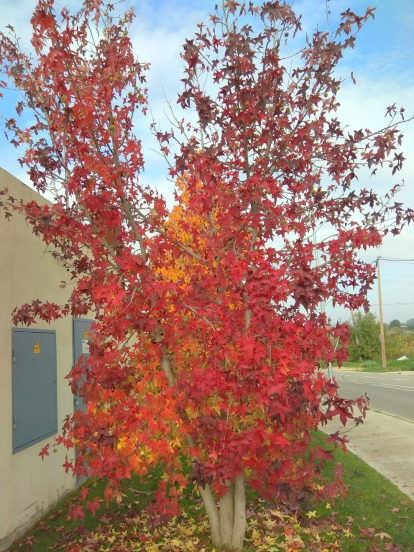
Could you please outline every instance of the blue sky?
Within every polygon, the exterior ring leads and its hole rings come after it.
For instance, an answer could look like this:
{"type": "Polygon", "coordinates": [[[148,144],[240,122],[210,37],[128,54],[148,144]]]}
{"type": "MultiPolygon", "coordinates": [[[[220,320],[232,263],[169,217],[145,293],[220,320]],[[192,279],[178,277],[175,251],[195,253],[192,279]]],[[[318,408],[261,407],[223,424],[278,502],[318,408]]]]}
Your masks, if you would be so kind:
{"type": "MultiPolygon", "coordinates": [[[[338,98],[342,105],[339,113],[341,120],[356,128],[367,127],[374,129],[383,127],[385,108],[394,102],[405,107],[407,116],[414,115],[414,0],[376,0],[375,21],[370,21],[359,36],[354,50],[349,52],[338,70],[341,76],[348,76],[352,69],[358,84],[354,87],[348,78],[342,87],[338,98]]],[[[182,63],[180,58],[181,44],[195,32],[197,22],[206,21],[218,0],[125,0],[125,7],[134,6],[137,16],[130,32],[140,61],[152,62],[148,82],[150,106],[155,118],[167,129],[165,96],[169,99],[179,116],[179,109],[175,107],[177,95],[181,89],[182,63]]],[[[404,321],[414,317],[414,263],[396,263],[384,261],[382,265],[384,316],[389,323],[394,317],[404,321]]],[[[400,197],[404,203],[414,208],[414,121],[404,126],[405,141],[402,148],[407,159],[402,173],[391,179],[389,171],[379,172],[377,178],[361,182],[364,186],[384,190],[403,178],[407,183],[400,197]]],[[[166,167],[161,158],[150,149],[156,147],[148,130],[149,121],[137,121],[138,134],[142,137],[146,156],[146,177],[149,183],[159,188],[167,197],[171,198],[171,186],[166,179],[166,167]]],[[[36,0],[0,0],[2,26],[11,23],[22,38],[22,46],[28,46],[30,33],[29,21],[36,0]]],[[[386,238],[380,250],[371,250],[364,258],[372,262],[378,255],[395,258],[414,258],[414,227],[406,230],[396,238],[386,238]]],[[[319,23],[322,28],[326,23],[325,0],[295,0],[296,13],[303,13],[303,26],[310,34],[319,23]]],[[[1,131],[0,138],[0,166],[27,183],[28,178],[19,166],[15,149],[9,146],[1,131]]],[[[341,13],[349,7],[354,11],[362,13],[369,2],[359,0],[330,0],[331,29],[341,13]]],[[[349,320],[349,313],[341,309],[334,310],[328,305],[327,312],[335,319],[349,320]]],[[[378,293],[376,287],[369,295],[373,312],[378,313],[378,293]]],[[[6,101],[0,104],[0,112],[10,114],[12,105],[6,101]]],[[[60,1],[55,4],[74,6],[77,0],[60,1]]]]}

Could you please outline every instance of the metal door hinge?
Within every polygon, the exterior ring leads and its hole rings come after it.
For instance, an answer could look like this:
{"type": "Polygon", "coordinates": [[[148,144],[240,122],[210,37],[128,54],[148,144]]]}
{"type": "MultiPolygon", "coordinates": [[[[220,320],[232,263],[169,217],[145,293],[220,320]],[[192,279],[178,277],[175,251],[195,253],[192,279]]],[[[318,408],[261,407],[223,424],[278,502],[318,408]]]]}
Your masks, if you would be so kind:
{"type": "Polygon", "coordinates": [[[17,360],[16,350],[13,350],[12,355],[12,361],[14,362],[18,361],[17,360]]]}
{"type": "Polygon", "coordinates": [[[16,430],[17,428],[17,416],[13,416],[13,430],[16,430]]]}

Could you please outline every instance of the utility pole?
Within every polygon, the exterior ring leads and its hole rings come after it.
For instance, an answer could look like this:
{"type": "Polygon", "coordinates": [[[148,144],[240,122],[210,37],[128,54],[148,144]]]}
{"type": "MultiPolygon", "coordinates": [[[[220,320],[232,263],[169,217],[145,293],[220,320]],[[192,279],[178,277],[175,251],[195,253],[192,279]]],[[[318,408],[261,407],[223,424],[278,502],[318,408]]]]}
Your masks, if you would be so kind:
{"type": "MultiPolygon", "coordinates": [[[[330,361],[328,364],[328,379],[331,381],[333,381],[333,369],[332,364],[330,361]]],[[[339,342],[339,338],[337,338],[335,345],[334,351],[336,352],[339,342]]]]}
{"type": "Polygon", "coordinates": [[[359,347],[359,338],[356,330],[355,321],[354,313],[352,309],[350,311],[352,323],[354,328],[355,339],[357,347],[359,347]]]}
{"type": "MultiPolygon", "coordinates": [[[[328,377],[329,381],[333,381],[333,367],[331,362],[329,362],[328,365],[328,377]]],[[[319,256],[317,247],[315,247],[315,254],[316,266],[319,267],[319,256]]],[[[325,313],[326,312],[326,308],[325,301],[322,301],[320,305],[321,313],[325,313]]],[[[315,246],[317,246],[317,241],[316,230],[314,227],[313,236],[313,241],[315,246]]],[[[334,351],[335,350],[336,351],[339,340],[339,338],[336,343],[334,351]]],[[[325,194],[326,193],[326,189],[321,191],[325,194]]],[[[313,218],[313,215],[310,217],[313,218]]]]}
{"type": "Polygon", "coordinates": [[[379,305],[380,331],[381,352],[382,358],[382,364],[383,370],[386,370],[386,356],[385,347],[384,326],[383,321],[382,298],[381,293],[380,270],[380,258],[378,255],[377,260],[377,271],[378,283],[379,305]]]}

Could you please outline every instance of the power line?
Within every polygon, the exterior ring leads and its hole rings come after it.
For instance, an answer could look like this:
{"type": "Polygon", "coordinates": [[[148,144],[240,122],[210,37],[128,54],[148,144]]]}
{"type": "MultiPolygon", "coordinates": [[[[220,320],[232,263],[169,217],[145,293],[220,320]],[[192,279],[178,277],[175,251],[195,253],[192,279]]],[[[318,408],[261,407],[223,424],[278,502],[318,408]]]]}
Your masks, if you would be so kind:
{"type": "Polygon", "coordinates": [[[382,281],[388,284],[404,285],[407,286],[412,287],[414,286],[414,282],[405,282],[399,281],[393,280],[395,281],[389,280],[384,280],[382,281]]]}
{"type": "MultiPolygon", "coordinates": [[[[397,302],[395,303],[383,304],[383,306],[387,306],[402,305],[414,305],[414,302],[397,302]]],[[[370,303],[370,306],[379,306],[379,304],[376,304],[370,303]]]]}
{"type": "Polygon", "coordinates": [[[414,264],[414,259],[402,259],[394,258],[380,257],[381,260],[389,262],[394,262],[410,264],[414,264]]]}
{"type": "Polygon", "coordinates": [[[384,276],[390,276],[395,277],[393,276],[400,277],[405,277],[414,278],[414,275],[404,274],[396,274],[384,273],[384,276]]]}

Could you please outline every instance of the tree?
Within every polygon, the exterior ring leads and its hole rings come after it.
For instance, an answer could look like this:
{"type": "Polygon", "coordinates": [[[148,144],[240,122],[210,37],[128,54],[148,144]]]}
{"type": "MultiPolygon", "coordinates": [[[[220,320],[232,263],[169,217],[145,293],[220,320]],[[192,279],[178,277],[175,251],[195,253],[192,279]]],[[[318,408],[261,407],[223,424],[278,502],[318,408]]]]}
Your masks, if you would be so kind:
{"type": "MultiPolygon", "coordinates": [[[[3,191],[6,215],[19,210],[70,272],[72,290],[64,306],[35,300],[14,312],[14,321],[29,325],[38,318],[49,321],[62,316],[93,313],[95,319],[88,363],[80,362],[70,371],[69,382],[84,398],[88,408],[67,417],[57,442],[77,449],[76,462],[65,462],[65,469],[109,479],[105,497],[121,499],[118,482],[134,473],[144,476],[153,465],[163,463],[165,471],[155,498],[161,515],[177,513],[178,497],[186,482],[182,463],[192,462],[192,476],[209,516],[213,543],[224,548],[242,549],[246,526],[245,487],[250,485],[265,499],[298,505],[313,496],[316,501],[336,493],[333,484],[321,485],[320,467],[331,451],[309,445],[312,431],[335,416],[360,423],[365,415],[365,399],[345,400],[317,367],[320,362],[341,362],[347,358],[348,325],[331,325],[319,305],[329,299],[350,309],[367,308],[366,294],[375,280],[375,267],[359,259],[359,250],[379,245],[390,227],[395,234],[412,219],[413,213],[392,200],[400,187],[397,183],[384,198],[354,183],[360,169],[392,164],[392,174],[402,168],[401,137],[395,104],[386,110],[391,119],[378,133],[367,129],[346,131],[335,116],[341,82],[334,74],[335,67],[373,11],[358,16],[347,9],[335,33],[316,31],[296,57],[284,59],[285,43],[301,32],[300,19],[287,4],[266,1],[260,6],[229,0],[184,44],[185,80],[179,103],[196,111],[197,125],[178,120],[168,132],[152,126],[176,186],[176,210],[171,213],[162,197],[145,184],[141,143],[132,130],[135,111],[146,112],[145,65],[136,61],[128,34],[132,11],[118,18],[114,7],[99,0],[85,0],[79,13],[57,12],[51,0],[40,0],[32,18],[34,59],[22,52],[13,30],[0,36],[0,59],[5,77],[25,98],[15,106],[21,122],[11,118],[5,122],[13,144],[27,148],[21,159],[36,189],[54,194],[54,205],[18,204],[3,191]],[[318,244],[312,237],[322,224],[328,231],[318,244]],[[209,89],[199,85],[201,74],[212,79],[209,89]],[[26,129],[23,116],[32,113],[26,129]]],[[[335,433],[329,442],[345,447],[346,440],[335,433]]]]}
{"type": "Polygon", "coordinates": [[[390,322],[390,328],[399,327],[401,327],[401,322],[399,320],[395,319],[390,322]]]}
{"type": "Polygon", "coordinates": [[[349,327],[351,331],[348,349],[350,360],[354,361],[363,360],[372,360],[378,357],[381,352],[381,348],[379,339],[380,331],[380,326],[374,314],[369,312],[365,315],[359,311],[353,316],[353,325],[349,327]]]}
{"type": "Polygon", "coordinates": [[[410,358],[414,358],[414,336],[412,332],[406,331],[399,327],[389,329],[386,333],[385,339],[387,358],[393,359],[397,359],[403,356],[410,358]]]}

